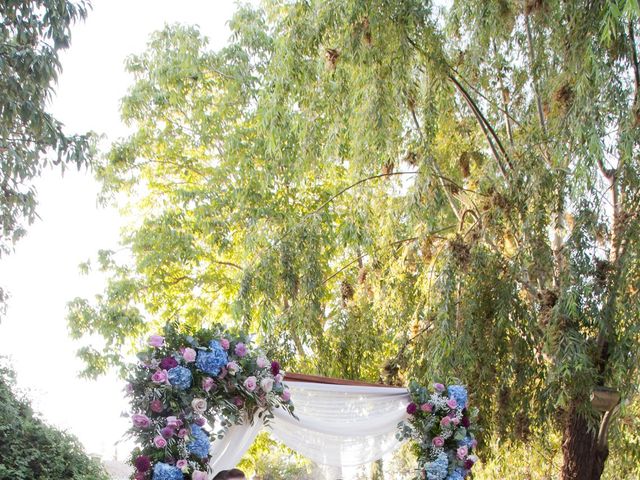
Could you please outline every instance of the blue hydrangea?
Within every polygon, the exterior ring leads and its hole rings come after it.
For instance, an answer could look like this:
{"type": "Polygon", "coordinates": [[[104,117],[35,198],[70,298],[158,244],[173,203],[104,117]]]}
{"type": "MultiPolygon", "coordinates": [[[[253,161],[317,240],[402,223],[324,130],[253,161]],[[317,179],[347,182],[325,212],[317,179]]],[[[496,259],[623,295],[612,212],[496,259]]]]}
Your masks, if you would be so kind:
{"type": "Polygon", "coordinates": [[[448,392],[450,397],[455,399],[459,407],[464,407],[467,403],[468,396],[467,391],[465,387],[460,385],[450,385],[448,388],[448,392]]]}
{"type": "Polygon", "coordinates": [[[182,471],[178,468],[174,466],[159,462],[155,464],[152,479],[155,480],[183,480],[184,478],[182,471]]]}
{"type": "Polygon", "coordinates": [[[446,479],[447,480],[463,480],[466,476],[466,472],[462,469],[458,468],[449,475],[446,479]]]}
{"type": "Polygon", "coordinates": [[[226,351],[222,347],[219,342],[214,340],[210,342],[211,351],[200,350],[197,355],[196,362],[196,367],[209,375],[216,376],[220,374],[222,368],[228,364],[228,356],[226,351]]]}
{"type": "Polygon", "coordinates": [[[192,376],[191,372],[187,367],[178,366],[168,370],[168,379],[170,384],[180,390],[186,390],[191,386],[192,382],[192,376]]]}
{"type": "Polygon", "coordinates": [[[191,442],[187,444],[187,450],[192,454],[198,457],[203,458],[207,457],[210,447],[210,443],[209,438],[206,432],[199,426],[195,424],[191,424],[191,442]]]}
{"type": "Polygon", "coordinates": [[[458,446],[460,447],[464,446],[468,447],[469,451],[471,449],[474,442],[474,439],[468,436],[458,442],[458,446]]]}
{"type": "Polygon", "coordinates": [[[444,480],[447,478],[449,461],[447,454],[443,452],[441,452],[434,461],[427,463],[426,468],[426,476],[427,480],[444,480]]]}

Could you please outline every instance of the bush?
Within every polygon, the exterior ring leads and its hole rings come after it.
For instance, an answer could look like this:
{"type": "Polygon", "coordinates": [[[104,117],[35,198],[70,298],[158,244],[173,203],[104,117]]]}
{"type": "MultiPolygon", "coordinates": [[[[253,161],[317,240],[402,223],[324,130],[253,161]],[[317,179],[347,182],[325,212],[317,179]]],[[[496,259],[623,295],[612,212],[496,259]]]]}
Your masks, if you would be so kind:
{"type": "Polygon", "coordinates": [[[19,396],[13,388],[15,381],[15,372],[9,367],[0,362],[0,480],[62,480],[107,480],[108,476],[97,462],[88,457],[75,437],[47,425],[33,410],[29,401],[19,396]]]}

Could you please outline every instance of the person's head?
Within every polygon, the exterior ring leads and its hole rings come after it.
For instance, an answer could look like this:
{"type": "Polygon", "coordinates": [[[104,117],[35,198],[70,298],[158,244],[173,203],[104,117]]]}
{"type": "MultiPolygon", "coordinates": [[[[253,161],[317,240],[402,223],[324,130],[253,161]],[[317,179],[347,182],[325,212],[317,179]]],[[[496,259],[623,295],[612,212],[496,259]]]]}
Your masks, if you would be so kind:
{"type": "Polygon", "coordinates": [[[245,476],[244,472],[238,469],[232,469],[227,472],[227,475],[226,480],[246,480],[246,476],[245,476]]]}

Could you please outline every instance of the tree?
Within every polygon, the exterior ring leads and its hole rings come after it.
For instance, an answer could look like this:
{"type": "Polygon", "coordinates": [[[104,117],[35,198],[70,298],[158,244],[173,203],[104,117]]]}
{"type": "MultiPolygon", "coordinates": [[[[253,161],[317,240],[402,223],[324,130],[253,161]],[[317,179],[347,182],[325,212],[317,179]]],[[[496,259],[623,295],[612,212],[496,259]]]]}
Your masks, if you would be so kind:
{"type": "MultiPolygon", "coordinates": [[[[470,385],[476,404],[482,405],[485,457],[538,443],[562,450],[564,480],[601,478],[608,453],[606,438],[609,417],[593,409],[589,398],[595,389],[613,388],[632,401],[638,384],[639,195],[640,78],[637,55],[638,2],[463,1],[439,11],[422,1],[333,0],[320,2],[266,2],[262,10],[241,9],[232,22],[233,36],[228,48],[212,53],[196,29],[174,26],[154,35],[146,52],[128,61],[136,82],[123,102],[123,118],[137,127],[134,134],[113,146],[99,173],[107,193],[131,193],[128,209],[141,218],[124,238],[131,261],[102,251],[99,266],[112,274],[108,289],[95,303],[80,298],[70,304],[70,325],[76,337],[99,332],[106,340],[103,349],[82,349],[91,374],[121,363],[120,352],[157,325],[176,317],[195,326],[222,319],[255,330],[273,351],[298,370],[391,382],[456,378],[470,385]]],[[[628,449],[630,440],[614,425],[615,445],[628,449]]]]}
{"type": "Polygon", "coordinates": [[[29,401],[18,396],[14,389],[15,373],[4,363],[0,368],[0,479],[41,480],[53,478],[75,480],[107,480],[108,477],[99,464],[87,456],[75,438],[48,425],[33,411],[29,401]]]}
{"type": "Polygon", "coordinates": [[[33,222],[36,217],[36,192],[31,182],[50,164],[63,168],[72,162],[79,168],[87,163],[91,144],[91,135],[68,135],[64,133],[62,124],[46,110],[61,68],[59,58],[60,51],[68,48],[70,41],[70,29],[73,23],[86,17],[89,2],[83,0],[76,2],[65,0],[10,0],[0,3],[0,90],[0,186],[2,197],[0,204],[0,255],[8,253],[14,244],[25,232],[25,225],[33,222]]]}

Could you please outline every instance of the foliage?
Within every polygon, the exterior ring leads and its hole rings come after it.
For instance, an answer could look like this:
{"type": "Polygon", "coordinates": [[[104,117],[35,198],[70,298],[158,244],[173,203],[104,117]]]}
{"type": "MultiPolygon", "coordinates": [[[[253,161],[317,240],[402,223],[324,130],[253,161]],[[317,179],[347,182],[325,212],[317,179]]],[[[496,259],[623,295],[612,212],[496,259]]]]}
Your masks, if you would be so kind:
{"type": "Polygon", "coordinates": [[[46,424],[33,410],[28,400],[19,396],[15,389],[15,372],[3,361],[0,365],[0,479],[25,480],[44,480],[54,478],[74,480],[107,480],[108,477],[99,464],[86,455],[76,438],[46,424]]]}
{"type": "Polygon", "coordinates": [[[262,432],[258,436],[244,457],[240,467],[247,475],[252,476],[258,480],[303,480],[316,478],[313,474],[314,469],[311,463],[290,450],[283,445],[277,443],[269,437],[267,432],[262,432]]]}
{"type": "Polygon", "coordinates": [[[273,417],[272,410],[280,407],[293,414],[293,406],[278,363],[269,361],[253,346],[249,337],[242,333],[233,335],[219,327],[199,331],[191,335],[180,332],[170,323],[165,329],[164,336],[152,335],[149,339],[149,348],[139,353],[140,363],[131,368],[129,383],[132,411],[132,425],[130,432],[140,446],[133,451],[131,462],[136,468],[135,480],[148,479],[153,469],[153,480],[174,475],[182,480],[184,472],[194,479],[205,478],[210,458],[210,434],[220,438],[230,426],[259,418],[266,423],[273,417]],[[220,422],[214,431],[215,422],[220,422]]]}
{"type": "MultiPolygon", "coordinates": [[[[120,362],[120,353],[151,329],[178,315],[194,328],[220,321],[256,331],[266,347],[299,371],[397,383],[413,376],[425,384],[435,377],[474,384],[473,401],[485,411],[479,443],[490,462],[494,447],[541,442],[562,432],[564,478],[598,478],[606,454],[595,439],[600,416],[588,400],[594,387],[606,385],[633,399],[639,382],[639,165],[640,107],[636,2],[464,0],[441,10],[422,0],[341,0],[296,2],[269,0],[260,9],[240,8],[231,23],[232,37],[226,48],[213,53],[195,28],[171,26],[153,36],[145,52],[130,58],[127,67],[135,82],[123,103],[122,118],[136,129],[132,135],[114,144],[98,170],[108,199],[129,193],[125,207],[135,219],[123,239],[129,257],[103,251],[98,266],[112,278],[105,293],[93,302],[79,298],[70,304],[70,330],[78,338],[97,333],[106,339],[103,345],[87,345],[82,352],[92,375],[120,362]]],[[[614,422],[612,437],[615,448],[630,445],[614,422]]]]}
{"type": "Polygon", "coordinates": [[[0,186],[2,190],[2,198],[0,220],[0,254],[9,252],[14,242],[25,234],[24,223],[31,223],[36,217],[36,192],[30,183],[48,164],[59,165],[62,169],[71,162],[79,167],[86,164],[90,150],[90,135],[66,135],[63,131],[63,125],[47,111],[47,104],[60,71],[59,53],[70,45],[70,29],[74,22],[85,18],[90,4],[84,0],[74,2],[67,0],[11,0],[0,3],[0,93],[0,186]]]}
{"type": "Polygon", "coordinates": [[[478,460],[474,452],[477,445],[475,438],[476,422],[478,413],[477,409],[470,409],[465,387],[458,385],[445,386],[436,382],[431,390],[422,386],[412,381],[409,387],[412,402],[407,406],[408,420],[399,423],[398,440],[414,440],[418,461],[417,479],[426,478],[430,480],[453,480],[465,478],[478,460]]]}

